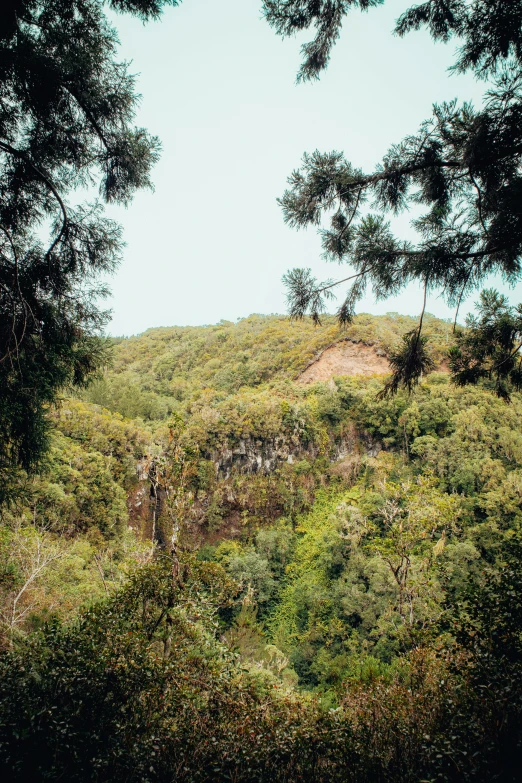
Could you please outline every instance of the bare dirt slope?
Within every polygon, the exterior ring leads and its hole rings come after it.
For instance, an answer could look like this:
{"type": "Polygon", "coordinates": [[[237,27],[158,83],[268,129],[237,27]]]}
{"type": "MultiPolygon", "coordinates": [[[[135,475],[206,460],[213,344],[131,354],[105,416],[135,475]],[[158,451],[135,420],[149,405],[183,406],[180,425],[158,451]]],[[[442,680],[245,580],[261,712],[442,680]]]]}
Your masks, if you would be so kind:
{"type": "Polygon", "coordinates": [[[333,377],[350,375],[355,376],[385,375],[391,371],[388,359],[374,348],[360,343],[353,343],[349,341],[342,341],[324,350],[315,361],[310,364],[297,378],[298,383],[308,384],[320,381],[326,381],[333,377]]]}

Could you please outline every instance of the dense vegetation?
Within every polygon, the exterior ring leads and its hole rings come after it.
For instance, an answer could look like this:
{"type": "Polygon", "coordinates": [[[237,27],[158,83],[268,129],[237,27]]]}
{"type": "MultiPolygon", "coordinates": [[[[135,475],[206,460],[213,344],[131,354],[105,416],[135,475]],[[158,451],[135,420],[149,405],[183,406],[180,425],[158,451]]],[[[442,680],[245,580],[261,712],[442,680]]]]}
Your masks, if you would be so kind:
{"type": "MultiPolygon", "coordinates": [[[[235,323],[223,321],[214,326],[160,328],[152,329],[137,337],[115,341],[111,370],[102,380],[91,384],[85,399],[127,416],[153,420],[166,418],[178,403],[200,398],[210,389],[224,395],[239,391],[243,387],[256,387],[269,382],[292,380],[325,348],[343,338],[377,347],[390,354],[416,322],[411,317],[391,313],[378,319],[366,314],[358,315],[350,326],[341,330],[334,317],[325,317],[322,329],[317,329],[309,318],[296,323],[282,316],[252,315],[235,323]]],[[[441,362],[453,340],[451,325],[427,315],[426,323],[432,357],[437,364],[441,362]]]]}
{"type": "MultiPolygon", "coordinates": [[[[188,781],[516,781],[522,764],[522,462],[520,312],[494,291],[483,292],[478,316],[453,337],[450,326],[425,314],[427,292],[440,290],[455,308],[494,271],[513,284],[520,278],[521,0],[431,0],[405,12],[396,26],[400,35],[425,25],[435,40],[462,42],[455,68],[491,81],[482,110],[454,102],[438,107],[417,134],[393,147],[375,172],[365,175],[338,153],[306,155],[282,200],[285,218],[293,226],[319,225],[326,258],[352,264],[351,286],[337,316],[314,332],[336,282],[317,283],[305,269],[287,275],[290,311],[304,322],[257,316],[211,327],[158,329],[128,340],[101,341],[100,274],[112,271],[121,253],[120,229],[103,215],[103,202],[127,203],[138,188],[150,186],[150,170],[158,155],[158,141],[133,124],[137,97],[126,65],[116,61],[117,34],[105,17],[106,6],[148,20],[179,0],[8,0],[0,40],[0,674],[0,770],[9,780],[188,781]],[[342,338],[388,357],[392,378],[329,377],[308,386],[296,378],[321,351],[342,338]],[[421,319],[354,317],[354,306],[370,282],[382,299],[414,280],[425,290],[421,319]],[[412,203],[424,205],[415,245],[394,237],[386,220],[412,203]],[[86,206],[75,203],[81,188],[99,186],[101,201],[86,206]],[[111,353],[114,366],[80,395],[80,391],[111,353]],[[59,398],[72,384],[80,396],[59,398]]],[[[316,26],[317,38],[305,47],[301,78],[315,78],[327,64],[344,16],[354,5],[366,10],[382,0],[265,0],[265,16],[281,35],[316,26]]]]}
{"type": "Polygon", "coordinates": [[[138,189],[151,186],[150,171],[158,156],[159,140],[133,124],[138,98],[128,64],[117,60],[118,35],[106,16],[107,7],[145,19],[158,18],[164,5],[178,5],[175,0],[4,0],[0,40],[0,503],[20,494],[17,468],[34,469],[48,448],[46,411],[68,384],[80,385],[86,382],[103,362],[104,352],[99,337],[108,315],[100,309],[100,299],[108,292],[101,278],[114,269],[120,258],[122,243],[121,228],[104,214],[105,203],[128,204],[138,189]]]}
{"type": "MultiPolygon", "coordinates": [[[[326,332],[275,317],[253,316],[234,325],[150,331],[139,337],[116,341],[113,368],[85,393],[90,400],[64,399],[52,416],[52,446],[45,472],[27,479],[26,499],[2,514],[2,654],[1,660],[0,756],[5,779],[245,781],[407,781],[516,780],[522,754],[522,611],[519,561],[522,517],[522,398],[515,392],[509,405],[497,397],[494,380],[459,389],[444,372],[432,373],[413,394],[379,398],[383,378],[339,377],[306,386],[292,380],[316,352],[340,337],[333,323],[326,332]],[[216,342],[221,346],[219,366],[214,363],[216,342]]],[[[357,318],[349,336],[390,352],[410,325],[409,318],[357,318]]],[[[438,363],[451,344],[451,325],[429,318],[430,348],[438,363]]]]}
{"type": "Polygon", "coordinates": [[[150,436],[129,420],[67,399],[54,415],[50,449],[44,473],[25,478],[23,499],[2,510],[0,531],[1,563],[0,593],[2,637],[4,644],[14,644],[21,633],[39,627],[43,621],[58,617],[67,618],[81,605],[103,595],[112,587],[122,582],[130,565],[143,557],[144,547],[128,529],[127,493],[136,481],[136,461],[149,447],[150,436]]]}
{"type": "MultiPolygon", "coordinates": [[[[123,249],[120,227],[104,215],[104,203],[128,204],[137,189],[151,186],[150,172],[159,155],[159,140],[133,124],[138,98],[127,63],[117,61],[118,36],[107,15],[107,9],[147,20],[160,18],[165,6],[179,6],[178,0],[7,0],[0,38],[0,425],[0,503],[20,497],[23,471],[35,470],[49,447],[46,410],[67,386],[85,386],[107,357],[99,334],[108,317],[99,304],[108,291],[101,278],[115,269],[123,249]],[[97,186],[100,199],[78,204],[79,192],[97,186]]],[[[522,235],[519,204],[522,11],[521,1],[431,0],[406,10],[396,24],[399,36],[425,26],[435,40],[458,39],[461,44],[455,68],[491,82],[481,111],[455,101],[437,107],[418,133],[393,146],[375,171],[365,175],[337,152],[305,154],[301,169],[293,173],[281,202],[286,221],[296,227],[319,226],[326,259],[350,263],[353,271],[340,282],[314,280],[309,270],[295,269],[286,276],[290,313],[298,318],[308,311],[316,324],[338,282],[352,284],[337,314],[341,325],[352,322],[356,304],[370,283],[381,300],[416,280],[425,289],[421,319],[390,357],[393,375],[383,392],[395,392],[401,385],[409,389],[433,366],[421,333],[428,291],[439,291],[456,308],[494,272],[513,284],[519,279],[522,235]],[[415,244],[394,237],[388,219],[413,204],[424,206],[426,212],[412,223],[419,237],[415,244]]],[[[304,61],[298,80],[317,78],[328,62],[345,16],[355,7],[365,11],[385,0],[263,0],[262,9],[269,24],[283,37],[314,26],[316,39],[303,47],[304,61]]],[[[505,339],[489,344],[490,331],[482,329],[480,350],[463,351],[452,368],[465,383],[477,379],[476,362],[502,380],[497,390],[505,396],[522,384],[520,359],[514,341],[518,327],[505,339]]],[[[244,368],[235,368],[223,385],[253,383],[244,368]]],[[[503,327],[505,306],[498,316],[503,327]]]]}

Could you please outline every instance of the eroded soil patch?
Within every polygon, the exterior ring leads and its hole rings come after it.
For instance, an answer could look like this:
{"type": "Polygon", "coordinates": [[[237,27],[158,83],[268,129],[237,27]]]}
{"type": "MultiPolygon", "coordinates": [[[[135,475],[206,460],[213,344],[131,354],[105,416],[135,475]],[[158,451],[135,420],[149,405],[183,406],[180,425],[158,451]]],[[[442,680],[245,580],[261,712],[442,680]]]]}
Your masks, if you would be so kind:
{"type": "Polygon", "coordinates": [[[354,343],[350,341],[342,341],[324,350],[317,359],[308,366],[296,379],[299,383],[308,384],[320,381],[326,381],[333,377],[340,376],[360,376],[383,375],[390,373],[390,366],[388,360],[381,350],[359,343],[354,343]]]}

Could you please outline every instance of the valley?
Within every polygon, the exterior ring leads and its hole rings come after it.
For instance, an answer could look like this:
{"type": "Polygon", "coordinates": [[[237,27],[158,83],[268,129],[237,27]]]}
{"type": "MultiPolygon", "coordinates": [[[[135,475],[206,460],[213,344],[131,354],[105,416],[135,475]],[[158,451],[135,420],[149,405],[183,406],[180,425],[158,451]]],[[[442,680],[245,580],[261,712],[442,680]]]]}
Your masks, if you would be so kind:
{"type": "MultiPolygon", "coordinates": [[[[41,682],[61,682],[61,659],[49,651],[59,648],[74,675],[71,694],[57,705],[50,691],[40,695],[72,730],[83,668],[96,669],[92,695],[82,686],[81,703],[98,698],[109,671],[121,666],[118,704],[151,704],[166,698],[170,707],[153,718],[150,743],[162,743],[161,764],[172,764],[175,757],[200,759],[201,779],[190,762],[185,780],[208,780],[208,765],[246,781],[243,753],[266,759],[292,744],[278,780],[400,780],[406,763],[415,776],[435,767],[444,775],[453,756],[441,746],[451,712],[456,745],[468,754],[496,724],[499,708],[482,696],[500,670],[495,654],[479,667],[491,627],[510,621],[504,584],[522,527],[522,397],[515,392],[509,405],[485,385],[457,388],[444,370],[428,374],[412,394],[380,395],[388,368],[387,356],[413,322],[393,313],[384,317],[359,316],[346,334],[330,321],[318,330],[307,320],[295,323],[278,316],[252,316],[235,324],[150,330],[138,337],[112,340],[112,365],[82,393],[64,398],[52,412],[52,444],[45,470],[27,479],[25,499],[3,513],[0,540],[5,563],[0,592],[4,648],[24,652],[41,682]],[[267,733],[237,741],[237,726],[244,721],[257,725],[261,709],[267,733]],[[310,758],[323,724],[328,725],[328,750],[310,758]],[[495,619],[484,620],[484,596],[494,595],[495,619]],[[384,729],[400,717],[407,740],[384,729]],[[218,738],[211,748],[206,740],[210,724],[218,738]],[[180,716],[173,734],[168,715],[180,716]],[[469,738],[470,714],[477,732],[469,738]],[[193,714],[203,728],[194,732],[193,714]]],[[[452,339],[451,324],[427,316],[426,327],[435,364],[441,368],[452,339]]],[[[17,653],[9,682],[18,695],[25,682],[17,653]]],[[[146,764],[151,745],[118,763],[146,764]]],[[[118,737],[112,705],[104,702],[111,733],[118,737]]],[[[512,682],[518,670],[516,657],[508,675],[512,682]]],[[[493,749],[483,763],[499,763],[493,749]]]]}

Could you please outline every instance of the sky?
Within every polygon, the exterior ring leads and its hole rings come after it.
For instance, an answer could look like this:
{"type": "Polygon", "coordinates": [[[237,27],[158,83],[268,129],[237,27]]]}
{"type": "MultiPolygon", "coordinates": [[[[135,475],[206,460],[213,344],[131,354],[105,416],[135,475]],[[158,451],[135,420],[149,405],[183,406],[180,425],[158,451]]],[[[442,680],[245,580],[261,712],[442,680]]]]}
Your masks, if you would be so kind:
{"type": "MultiPolygon", "coordinates": [[[[145,25],[127,16],[113,16],[121,41],[120,58],[130,62],[142,98],[136,121],[162,140],[162,157],[153,172],[154,192],[139,192],[129,207],[110,207],[107,212],[122,224],[126,243],[122,265],[110,282],[112,319],[107,331],[114,335],[133,335],[155,326],[211,324],[223,319],[233,321],[253,313],[285,313],[285,291],[280,277],[291,267],[310,267],[319,279],[346,277],[346,270],[322,261],[320,242],[314,229],[297,232],[285,225],[276,199],[284,192],[288,175],[298,166],[303,152],[341,150],[355,166],[371,172],[391,144],[414,132],[430,114],[433,103],[456,98],[480,105],[483,86],[471,77],[448,74],[456,44],[435,44],[423,30],[400,39],[392,34],[395,18],[412,3],[407,0],[386,0],[386,4],[367,13],[353,11],[346,20],[329,67],[318,83],[296,85],[295,78],[300,62],[299,46],[311,37],[310,31],[295,39],[281,40],[261,17],[261,0],[184,0],[178,8],[167,8],[160,21],[145,25]]],[[[421,307],[421,291],[412,285],[398,297],[377,303],[370,292],[359,304],[358,312],[419,314],[421,307]]],[[[428,300],[428,311],[446,319],[454,315],[439,297],[428,300]]],[[[411,238],[410,215],[402,216],[394,228],[400,236],[411,238]]],[[[462,316],[473,307],[473,297],[461,310],[462,316]]]]}

